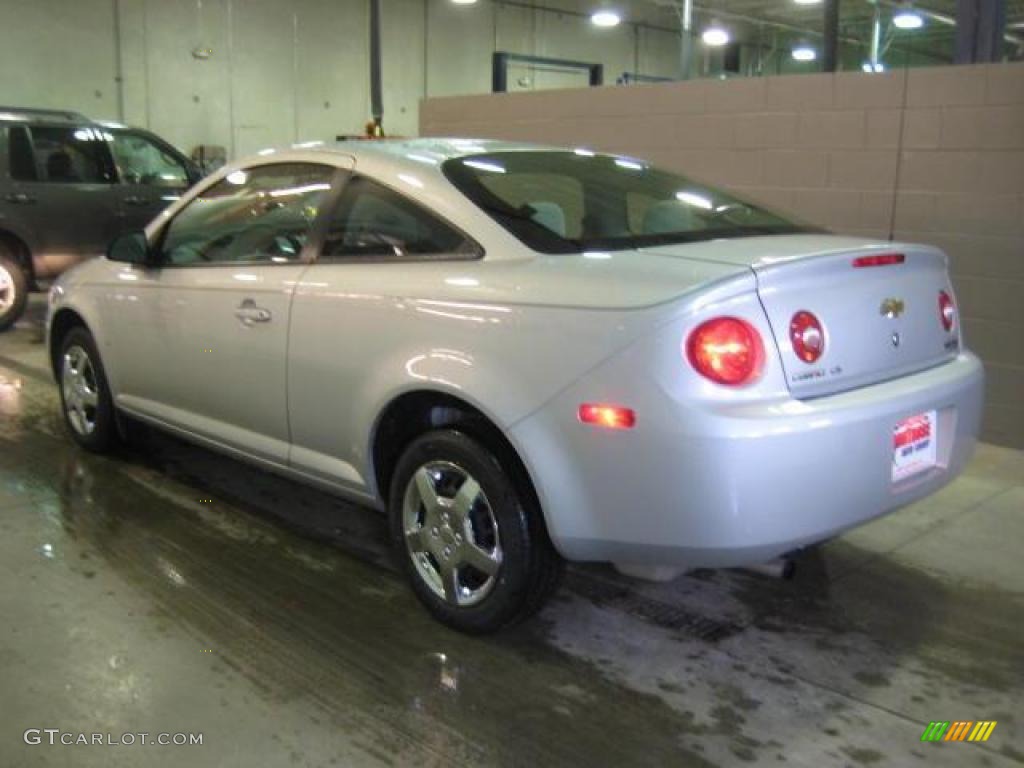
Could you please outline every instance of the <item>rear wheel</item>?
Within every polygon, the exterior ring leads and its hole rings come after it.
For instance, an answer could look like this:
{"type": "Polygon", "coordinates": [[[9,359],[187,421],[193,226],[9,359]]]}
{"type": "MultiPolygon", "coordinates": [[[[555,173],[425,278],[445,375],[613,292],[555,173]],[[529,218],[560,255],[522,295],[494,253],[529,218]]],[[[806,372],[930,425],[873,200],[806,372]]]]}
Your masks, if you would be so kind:
{"type": "Polygon", "coordinates": [[[18,260],[9,252],[4,244],[0,242],[0,331],[5,330],[15,323],[23,313],[27,302],[28,290],[28,279],[24,269],[18,260]]]}
{"type": "Polygon", "coordinates": [[[394,547],[418,597],[437,619],[458,630],[471,633],[491,632],[524,619],[538,610],[556,588],[562,565],[548,538],[539,510],[531,502],[532,494],[516,485],[492,450],[479,441],[459,431],[448,429],[428,433],[412,442],[399,460],[391,484],[389,507],[394,547]]]}
{"type": "Polygon", "coordinates": [[[61,345],[59,368],[60,396],[64,418],[73,438],[88,450],[101,453],[109,450],[116,442],[117,430],[113,403],[100,357],[91,334],[85,328],[77,327],[68,332],[61,345]]]}

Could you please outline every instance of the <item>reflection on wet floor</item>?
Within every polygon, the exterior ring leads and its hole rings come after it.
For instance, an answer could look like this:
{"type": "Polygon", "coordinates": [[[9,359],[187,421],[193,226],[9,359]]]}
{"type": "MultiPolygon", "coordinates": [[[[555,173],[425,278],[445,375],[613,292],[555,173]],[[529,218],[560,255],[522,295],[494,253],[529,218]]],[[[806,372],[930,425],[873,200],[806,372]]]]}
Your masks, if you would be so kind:
{"type": "Polygon", "coordinates": [[[493,639],[464,638],[430,621],[396,573],[387,554],[384,521],[378,514],[167,437],[152,436],[141,449],[113,458],[86,455],[64,437],[41,349],[27,331],[0,337],[0,615],[0,687],[12,714],[0,735],[0,765],[589,765],[1010,765],[1022,762],[1018,709],[1024,682],[1022,581],[1016,553],[1024,507],[1021,454],[986,446],[967,477],[934,498],[804,556],[795,583],[784,583],[742,573],[700,572],[667,584],[637,584],[601,566],[573,567],[558,598],[536,621],[493,639]],[[180,728],[207,734],[201,751],[26,747],[19,736],[28,727],[124,731],[180,728]],[[920,732],[933,719],[997,719],[1000,725],[985,745],[921,745],[920,732]]]}

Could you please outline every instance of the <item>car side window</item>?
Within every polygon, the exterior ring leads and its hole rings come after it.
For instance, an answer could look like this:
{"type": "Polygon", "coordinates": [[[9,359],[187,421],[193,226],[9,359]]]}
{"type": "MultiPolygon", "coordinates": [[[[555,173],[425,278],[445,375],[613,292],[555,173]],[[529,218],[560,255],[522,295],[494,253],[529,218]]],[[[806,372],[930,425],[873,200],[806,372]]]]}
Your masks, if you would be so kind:
{"type": "Polygon", "coordinates": [[[172,220],[164,232],[161,250],[163,264],[167,266],[193,266],[210,264],[251,262],[288,263],[298,261],[314,220],[331,186],[336,170],[332,167],[307,162],[269,165],[235,171],[188,203],[172,220]]]}
{"type": "Polygon", "coordinates": [[[364,177],[354,176],[347,183],[330,220],[321,251],[321,258],[388,258],[403,259],[420,256],[476,253],[476,246],[463,234],[399,193],[364,177]]]}
{"type": "Polygon", "coordinates": [[[25,162],[17,168],[22,175],[15,175],[12,163],[12,176],[20,180],[36,180],[53,183],[106,183],[111,179],[103,133],[93,127],[59,126],[32,126],[31,131],[31,149],[34,161],[32,169],[25,162]]]}
{"type": "Polygon", "coordinates": [[[110,144],[121,182],[131,185],[143,185],[179,189],[187,187],[189,183],[187,171],[182,162],[146,136],[129,131],[113,131],[110,144]]]}
{"type": "Polygon", "coordinates": [[[8,128],[8,172],[11,178],[21,181],[36,181],[38,177],[27,127],[20,125],[13,125],[8,128]]]}

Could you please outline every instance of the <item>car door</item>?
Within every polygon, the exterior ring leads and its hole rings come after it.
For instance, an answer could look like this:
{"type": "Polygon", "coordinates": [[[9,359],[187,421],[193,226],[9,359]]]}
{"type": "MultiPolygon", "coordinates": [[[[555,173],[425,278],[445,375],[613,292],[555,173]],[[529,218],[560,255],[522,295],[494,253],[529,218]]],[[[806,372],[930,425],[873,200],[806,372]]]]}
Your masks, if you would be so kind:
{"type": "Polygon", "coordinates": [[[313,163],[277,163],[235,171],[199,194],[172,218],[158,237],[159,266],[150,269],[130,268],[121,286],[106,297],[104,325],[115,337],[108,343],[117,373],[118,403],[128,410],[249,455],[285,465],[289,435],[286,402],[286,361],[290,305],[296,284],[306,267],[307,239],[338,172],[335,167],[313,163]]]}
{"type": "Polygon", "coordinates": [[[109,144],[120,182],[118,190],[122,228],[126,231],[142,229],[158,214],[171,203],[177,200],[190,185],[197,175],[183,156],[171,146],[152,135],[137,129],[109,129],[109,144]]]}
{"type": "Polygon", "coordinates": [[[2,202],[6,216],[19,221],[22,228],[29,232],[34,245],[34,258],[37,276],[48,277],[55,275],[84,258],[103,253],[111,239],[118,231],[118,204],[112,161],[101,132],[91,127],[71,124],[10,125],[8,137],[9,164],[11,184],[2,202]]]}
{"type": "MultiPolygon", "coordinates": [[[[314,480],[367,494],[367,434],[377,414],[367,407],[365,395],[381,383],[374,376],[391,365],[415,371],[424,367],[415,350],[421,347],[424,315],[409,306],[407,290],[412,286],[436,285],[451,277],[451,260],[476,260],[483,252],[462,232],[396,190],[365,177],[355,175],[345,184],[338,202],[325,219],[323,240],[316,261],[304,275],[293,301],[289,349],[288,396],[292,441],[291,466],[314,480]]],[[[431,342],[440,348],[458,345],[455,335],[481,333],[476,323],[454,322],[449,336],[431,336],[431,342]]]]}

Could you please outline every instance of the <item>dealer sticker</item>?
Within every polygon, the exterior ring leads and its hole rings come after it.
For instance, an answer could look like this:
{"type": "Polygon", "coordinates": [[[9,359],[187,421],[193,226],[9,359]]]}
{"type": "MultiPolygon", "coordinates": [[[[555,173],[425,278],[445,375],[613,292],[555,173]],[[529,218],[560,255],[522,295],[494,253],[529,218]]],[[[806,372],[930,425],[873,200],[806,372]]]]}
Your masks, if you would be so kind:
{"type": "Polygon", "coordinates": [[[892,481],[896,482],[934,467],[937,462],[937,411],[929,411],[902,420],[895,426],[893,434],[893,452],[892,481]]]}

